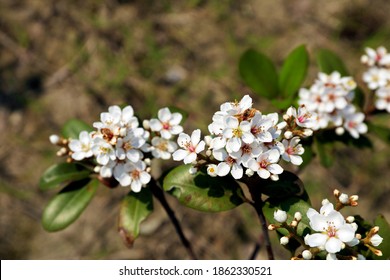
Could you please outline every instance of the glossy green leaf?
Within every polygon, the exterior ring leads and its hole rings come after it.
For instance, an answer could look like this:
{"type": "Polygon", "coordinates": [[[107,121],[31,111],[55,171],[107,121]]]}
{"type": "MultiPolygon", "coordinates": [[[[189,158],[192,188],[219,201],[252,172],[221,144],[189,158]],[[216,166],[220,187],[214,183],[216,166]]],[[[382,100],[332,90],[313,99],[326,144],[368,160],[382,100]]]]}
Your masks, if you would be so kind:
{"type": "MultiPolygon", "coordinates": [[[[277,210],[282,210],[287,212],[288,216],[287,223],[289,223],[294,219],[294,215],[296,212],[300,212],[302,216],[302,219],[299,224],[297,230],[297,234],[300,236],[304,236],[312,231],[311,230],[309,225],[310,221],[307,217],[306,213],[311,206],[310,203],[304,200],[297,197],[291,197],[283,199],[267,199],[264,204],[263,208],[263,212],[265,216],[269,223],[279,223],[274,220],[274,212],[277,210]]],[[[288,231],[285,229],[277,229],[283,235],[287,235],[288,231]]]]}
{"type": "Polygon", "coordinates": [[[62,129],[62,133],[63,137],[68,138],[74,139],[78,139],[79,137],[80,132],[85,131],[89,131],[87,132],[93,131],[93,127],[80,120],[76,119],[71,119],[65,123],[62,129]]]}
{"type": "Polygon", "coordinates": [[[379,230],[378,234],[383,238],[382,242],[377,248],[382,251],[382,256],[373,256],[374,259],[381,260],[389,260],[390,258],[390,238],[389,240],[390,234],[390,226],[389,224],[383,215],[378,215],[374,222],[374,226],[379,226],[379,230]]]}
{"type": "Polygon", "coordinates": [[[191,165],[182,165],[175,168],[166,175],[163,181],[163,188],[179,200],[183,205],[200,211],[211,212],[218,212],[232,209],[238,206],[244,202],[244,197],[241,189],[238,183],[230,176],[222,177],[210,177],[207,173],[202,170],[193,175],[189,173],[191,165]]]}
{"type": "Polygon", "coordinates": [[[384,141],[388,143],[390,142],[390,128],[389,128],[371,123],[372,122],[367,122],[368,127],[368,131],[373,133],[379,138],[384,141]]]}
{"type": "Polygon", "coordinates": [[[149,188],[142,188],[139,193],[131,192],[126,195],[122,201],[120,207],[118,226],[118,230],[124,241],[127,246],[131,247],[138,236],[140,231],[140,226],[143,221],[152,213],[153,209],[153,199],[152,194],[149,188]]]}
{"type": "Polygon", "coordinates": [[[54,197],[52,199],[44,209],[42,219],[42,224],[45,230],[52,232],[62,230],[74,222],[81,214],[87,206],[93,197],[98,187],[99,183],[97,180],[84,179],[84,180],[72,182],[68,185],[54,197]]]}
{"type": "Polygon", "coordinates": [[[306,77],[307,72],[309,63],[309,56],[306,49],[304,45],[301,45],[293,50],[288,56],[285,60],[279,74],[279,88],[281,93],[283,97],[288,97],[292,96],[297,93],[301,85],[304,81],[306,77]]]}
{"type": "Polygon", "coordinates": [[[50,189],[55,188],[62,185],[63,183],[67,183],[71,181],[75,181],[87,178],[90,176],[91,172],[83,166],[79,164],[75,163],[59,163],[48,168],[43,174],[40,179],[39,186],[41,190],[46,190],[50,189]]]}
{"type": "Polygon", "coordinates": [[[338,55],[331,51],[326,49],[320,49],[317,54],[317,62],[321,71],[327,74],[331,74],[333,71],[337,71],[343,76],[349,76],[348,71],[344,63],[338,55]]]}
{"type": "Polygon", "coordinates": [[[286,170],[281,174],[279,176],[279,180],[275,181],[270,179],[265,180],[257,176],[253,176],[242,180],[252,191],[252,195],[259,195],[264,194],[270,197],[279,199],[294,196],[301,196],[302,199],[308,200],[308,198],[304,188],[303,182],[293,173],[286,170]]]}
{"type": "Polygon", "coordinates": [[[272,61],[268,57],[261,53],[252,49],[248,49],[241,57],[239,63],[239,70],[241,77],[248,86],[256,93],[260,95],[269,99],[273,98],[277,96],[279,92],[278,79],[278,75],[275,67],[272,61]]]}

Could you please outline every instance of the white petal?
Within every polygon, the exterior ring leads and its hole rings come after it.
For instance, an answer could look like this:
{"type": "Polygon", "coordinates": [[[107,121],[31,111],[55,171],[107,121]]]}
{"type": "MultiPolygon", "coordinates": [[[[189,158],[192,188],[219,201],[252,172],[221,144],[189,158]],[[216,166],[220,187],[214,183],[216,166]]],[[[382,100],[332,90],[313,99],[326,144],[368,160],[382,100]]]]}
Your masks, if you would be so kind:
{"type": "Polygon", "coordinates": [[[191,140],[189,135],[184,133],[180,133],[178,137],[178,140],[177,141],[180,147],[185,148],[186,148],[186,146],[190,141],[191,140]]]}
{"type": "Polygon", "coordinates": [[[141,191],[142,187],[142,185],[140,181],[136,180],[135,180],[131,183],[131,187],[132,191],[136,192],[137,193],[141,191]]]}
{"type": "Polygon", "coordinates": [[[197,154],[203,151],[205,147],[205,143],[202,139],[202,141],[200,141],[196,147],[195,151],[197,154]]]}
{"type": "Polygon", "coordinates": [[[339,239],[334,237],[330,237],[325,244],[325,248],[327,252],[331,253],[335,253],[339,252],[342,248],[342,241],[339,239]]]}
{"type": "Polygon", "coordinates": [[[163,108],[158,111],[158,118],[163,122],[167,122],[169,121],[171,117],[171,113],[169,109],[170,108],[163,108]]]}
{"type": "Polygon", "coordinates": [[[233,164],[231,172],[232,176],[236,179],[238,179],[242,178],[243,174],[243,169],[241,165],[237,164],[233,164]]]}
{"type": "Polygon", "coordinates": [[[292,164],[297,165],[301,165],[303,161],[302,157],[297,155],[290,155],[290,159],[292,164]]]}
{"type": "Polygon", "coordinates": [[[195,146],[199,143],[201,135],[201,133],[200,129],[197,129],[193,131],[191,135],[191,141],[194,146],[195,146]]]}
{"type": "Polygon", "coordinates": [[[237,128],[239,124],[239,120],[238,122],[237,118],[233,117],[228,117],[225,121],[226,124],[228,128],[237,128]]]}
{"type": "Polygon", "coordinates": [[[219,163],[218,166],[217,172],[218,176],[225,176],[229,173],[231,168],[230,167],[227,163],[223,162],[221,163],[219,163]]]}
{"type": "Polygon", "coordinates": [[[268,179],[270,176],[271,175],[269,171],[265,169],[261,168],[257,171],[259,176],[264,179],[268,179]]]}
{"type": "Polygon", "coordinates": [[[355,236],[355,231],[351,226],[350,224],[347,224],[341,227],[337,230],[337,236],[341,241],[345,242],[349,242],[353,240],[355,236]]]}
{"type": "Polygon", "coordinates": [[[196,161],[197,155],[197,154],[193,152],[194,153],[189,153],[184,159],[184,163],[187,164],[189,164],[195,161],[196,161]]]}
{"type": "Polygon", "coordinates": [[[234,138],[229,139],[227,143],[227,148],[234,152],[236,152],[240,150],[241,146],[241,139],[236,137],[232,137],[234,138]]]}
{"type": "Polygon", "coordinates": [[[147,185],[145,184],[149,183],[151,179],[151,175],[149,173],[145,172],[141,172],[140,174],[140,178],[139,178],[142,184],[147,185]]]}
{"type": "Polygon", "coordinates": [[[176,126],[180,123],[182,119],[182,115],[179,113],[176,112],[172,114],[171,117],[170,124],[174,126],[176,126]]]}
{"type": "Polygon", "coordinates": [[[163,127],[160,121],[156,119],[151,119],[149,123],[149,125],[152,131],[158,131],[162,130],[163,127]]]}
{"type": "Polygon", "coordinates": [[[270,173],[275,174],[279,174],[283,173],[283,168],[278,164],[270,164],[267,168],[270,173]]]}
{"type": "Polygon", "coordinates": [[[180,161],[184,159],[189,153],[187,150],[180,149],[176,151],[172,154],[172,156],[173,160],[178,161],[180,161]]]}
{"type": "Polygon", "coordinates": [[[315,234],[307,235],[305,238],[305,243],[311,247],[317,247],[324,246],[328,237],[326,234],[317,233],[313,233],[315,234]]]}

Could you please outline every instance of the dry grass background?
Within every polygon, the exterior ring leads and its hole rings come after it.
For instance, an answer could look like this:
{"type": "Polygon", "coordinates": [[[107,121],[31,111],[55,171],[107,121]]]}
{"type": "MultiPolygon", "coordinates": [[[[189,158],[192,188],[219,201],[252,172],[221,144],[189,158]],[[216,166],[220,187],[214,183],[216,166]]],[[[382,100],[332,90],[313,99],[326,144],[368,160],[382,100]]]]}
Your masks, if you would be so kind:
{"type": "MultiPolygon", "coordinates": [[[[56,149],[49,144],[48,135],[59,132],[62,125],[70,118],[79,118],[90,123],[97,119],[100,112],[113,104],[131,104],[141,118],[146,118],[162,106],[175,105],[191,113],[184,127],[189,130],[199,126],[205,131],[213,113],[220,103],[237,98],[248,92],[239,77],[237,67],[240,54],[251,46],[265,53],[278,63],[297,45],[306,44],[311,56],[310,73],[305,85],[312,83],[318,69],[315,65],[314,53],[320,46],[332,49],[345,59],[347,65],[359,82],[363,68],[358,62],[364,46],[390,45],[390,3],[385,0],[262,0],[223,1],[125,0],[46,1],[40,0],[1,0],[0,6],[0,258],[5,259],[184,259],[188,257],[164,211],[155,202],[155,211],[142,227],[142,235],[131,249],[125,248],[116,231],[118,203],[125,190],[112,191],[102,187],[93,201],[77,222],[62,232],[46,233],[40,225],[41,210],[53,194],[38,191],[38,181],[42,172],[56,160],[54,156],[56,149]]],[[[331,195],[331,190],[336,187],[350,194],[356,193],[361,196],[361,206],[351,212],[372,219],[381,212],[390,220],[389,145],[374,139],[376,149],[359,151],[340,146],[335,155],[337,164],[329,170],[322,169],[317,160],[301,174],[314,204],[319,207],[321,199],[331,195]]],[[[172,198],[168,198],[200,258],[207,259],[247,259],[261,232],[253,210],[243,205],[233,211],[216,214],[202,213],[184,208],[172,198]]],[[[252,95],[257,107],[266,113],[273,110],[266,101],[252,95]]],[[[277,257],[284,258],[284,252],[277,250],[277,257]]],[[[257,258],[266,258],[263,249],[257,258]]]]}

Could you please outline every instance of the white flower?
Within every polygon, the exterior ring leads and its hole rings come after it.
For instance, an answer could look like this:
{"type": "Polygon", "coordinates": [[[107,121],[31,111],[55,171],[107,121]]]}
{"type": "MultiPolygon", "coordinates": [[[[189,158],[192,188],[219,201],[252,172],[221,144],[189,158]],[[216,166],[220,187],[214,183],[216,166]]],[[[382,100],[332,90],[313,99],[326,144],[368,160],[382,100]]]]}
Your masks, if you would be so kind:
{"type": "Polygon", "coordinates": [[[388,86],[386,87],[382,87],[377,90],[376,93],[377,100],[375,102],[375,107],[379,110],[386,110],[389,114],[390,112],[390,87],[388,86]]]}
{"type": "Polygon", "coordinates": [[[247,167],[250,159],[258,157],[261,153],[262,153],[263,149],[258,142],[254,142],[250,144],[246,144],[244,142],[243,144],[239,150],[240,151],[235,152],[231,152],[229,155],[243,164],[243,166],[247,167]]]}
{"type": "Polygon", "coordinates": [[[251,159],[248,163],[248,167],[254,171],[257,172],[260,177],[264,179],[272,178],[276,178],[275,177],[271,177],[271,175],[277,175],[282,173],[283,172],[283,168],[278,164],[276,163],[279,161],[280,155],[279,150],[275,149],[272,149],[259,155],[260,156],[256,159],[251,159]]]}
{"type": "Polygon", "coordinates": [[[214,177],[218,176],[217,171],[217,167],[218,169],[217,165],[213,164],[209,164],[211,165],[208,165],[207,170],[208,175],[212,177],[214,177]]]}
{"type": "Polygon", "coordinates": [[[274,218],[277,222],[282,223],[286,222],[287,218],[287,213],[285,211],[281,210],[276,210],[274,213],[274,218]]]}
{"type": "Polygon", "coordinates": [[[82,131],[79,135],[79,139],[78,140],[72,139],[69,143],[69,148],[73,153],[72,152],[72,157],[73,159],[79,161],[90,157],[94,154],[93,153],[91,149],[92,145],[92,141],[91,134],[86,131],[82,131]]]}
{"type": "Polygon", "coordinates": [[[161,158],[165,160],[169,159],[171,158],[171,154],[177,149],[177,145],[175,142],[159,137],[154,137],[151,142],[152,146],[151,149],[152,155],[156,158],[161,158]]]}
{"type": "Polygon", "coordinates": [[[319,213],[315,210],[311,208],[307,211],[307,216],[310,221],[310,227],[315,231],[320,232],[305,236],[305,243],[311,247],[318,247],[325,250],[329,253],[336,253],[340,251],[345,245],[344,243],[353,241],[355,237],[355,229],[350,224],[346,223],[344,218],[338,211],[334,210],[333,204],[329,203],[325,203],[321,208],[319,213]]]}
{"type": "Polygon", "coordinates": [[[230,115],[235,115],[244,113],[244,112],[252,107],[252,99],[249,95],[245,95],[239,102],[227,102],[223,103],[220,107],[221,112],[224,112],[230,115]]]}
{"type": "Polygon", "coordinates": [[[251,144],[254,140],[254,136],[251,132],[251,125],[248,121],[244,121],[240,122],[236,117],[229,116],[225,121],[226,127],[223,132],[223,137],[227,139],[226,149],[230,152],[237,152],[240,148],[243,142],[247,144],[251,144]]]}
{"type": "Polygon", "coordinates": [[[374,90],[378,89],[378,88],[386,86],[390,78],[389,76],[389,72],[385,69],[374,67],[367,70],[363,75],[363,81],[368,84],[367,85],[369,89],[374,90]]]}
{"type": "Polygon", "coordinates": [[[273,125],[273,120],[270,118],[265,117],[258,113],[253,117],[250,123],[251,125],[251,129],[250,131],[258,141],[263,142],[271,142],[273,141],[273,137],[269,130],[273,125]]]}
{"type": "Polygon", "coordinates": [[[353,138],[359,138],[360,134],[364,134],[366,133],[368,129],[367,124],[363,123],[365,116],[363,113],[359,112],[357,113],[349,114],[345,116],[345,120],[344,127],[350,134],[353,138]]]}
{"type": "Polygon", "coordinates": [[[174,112],[176,113],[171,113],[169,109],[170,108],[163,108],[158,111],[158,119],[151,119],[149,123],[151,130],[154,131],[159,132],[163,138],[167,139],[171,139],[172,135],[176,135],[182,132],[183,131],[183,127],[179,125],[182,119],[182,115],[180,113],[174,112]]]}
{"type": "Polygon", "coordinates": [[[143,161],[139,161],[135,163],[129,161],[124,162],[126,163],[121,163],[117,165],[114,169],[114,177],[120,184],[120,185],[124,187],[131,186],[132,191],[139,192],[143,186],[150,182],[151,176],[146,170],[146,165],[143,161]]]}
{"type": "Polygon", "coordinates": [[[290,140],[283,139],[282,143],[284,147],[284,153],[282,153],[282,157],[285,161],[290,162],[295,165],[301,165],[303,161],[301,156],[304,152],[304,149],[300,143],[299,145],[300,139],[299,137],[294,137],[290,140]]]}
{"type": "Polygon", "coordinates": [[[97,138],[94,138],[92,148],[91,148],[94,155],[95,155],[96,159],[97,162],[102,165],[106,165],[110,160],[115,160],[116,156],[114,148],[108,143],[103,139],[99,137],[95,137],[97,138]]]}
{"type": "Polygon", "coordinates": [[[174,152],[172,156],[174,161],[179,161],[183,160],[185,164],[188,164],[194,162],[197,158],[197,154],[204,150],[205,146],[205,142],[200,140],[201,133],[200,129],[199,129],[192,131],[191,138],[188,134],[182,133],[180,133],[180,134],[177,141],[179,145],[182,149],[179,149],[174,152]]]}
{"type": "Polygon", "coordinates": [[[227,175],[230,172],[233,177],[233,178],[238,179],[242,178],[243,174],[243,168],[239,159],[236,159],[229,155],[225,149],[219,149],[213,151],[213,155],[218,161],[222,161],[218,164],[217,169],[217,175],[222,177],[227,175]]]}
{"type": "Polygon", "coordinates": [[[136,162],[142,159],[143,155],[141,151],[139,150],[145,143],[145,139],[143,138],[144,130],[141,128],[137,128],[129,131],[129,133],[123,138],[118,138],[116,145],[116,155],[118,159],[123,160],[127,157],[127,158],[133,162],[136,162]]]}
{"type": "Polygon", "coordinates": [[[280,244],[283,245],[287,245],[289,242],[289,238],[286,236],[284,236],[280,238],[280,244]]]}
{"type": "Polygon", "coordinates": [[[366,55],[365,53],[361,58],[361,62],[369,66],[379,65],[380,66],[386,66],[390,65],[390,54],[388,54],[386,49],[382,45],[375,50],[369,47],[365,48],[366,55]]]}
{"type": "Polygon", "coordinates": [[[288,108],[287,112],[286,113],[287,117],[294,117],[297,125],[301,127],[308,128],[312,128],[316,123],[316,115],[308,111],[304,103],[298,107],[298,111],[293,107],[288,108]]]}
{"type": "Polygon", "coordinates": [[[370,240],[370,242],[373,246],[377,247],[378,246],[382,243],[383,239],[380,235],[376,234],[372,236],[370,240]]]}

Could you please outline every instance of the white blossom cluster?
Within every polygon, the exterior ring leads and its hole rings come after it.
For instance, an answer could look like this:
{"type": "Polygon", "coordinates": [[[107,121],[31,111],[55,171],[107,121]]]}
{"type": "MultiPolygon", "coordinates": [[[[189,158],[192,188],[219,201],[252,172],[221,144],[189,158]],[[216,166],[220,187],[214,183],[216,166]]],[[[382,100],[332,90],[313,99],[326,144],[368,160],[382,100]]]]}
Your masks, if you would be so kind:
{"type": "Polygon", "coordinates": [[[367,66],[368,70],[363,73],[363,81],[367,84],[368,88],[374,91],[376,96],[375,105],[376,109],[381,110],[385,110],[390,113],[390,55],[382,45],[375,50],[371,48],[366,48],[365,51],[366,52],[361,58],[361,62],[367,66]]]}
{"type": "Polygon", "coordinates": [[[329,75],[324,73],[319,73],[317,78],[314,83],[309,89],[301,88],[299,92],[299,104],[305,105],[310,112],[316,113],[317,119],[315,126],[311,129],[315,130],[324,129],[330,127],[334,127],[337,134],[342,135],[346,130],[353,138],[359,138],[360,134],[363,134],[367,132],[367,126],[364,122],[365,116],[362,112],[358,112],[352,102],[356,85],[355,81],[350,77],[342,77],[339,72],[334,72],[329,75]]]}
{"type": "MultiPolygon", "coordinates": [[[[305,235],[303,240],[307,248],[301,254],[303,259],[312,259],[313,253],[317,254],[320,251],[327,251],[327,260],[336,260],[338,253],[347,247],[351,248],[361,243],[370,249],[375,255],[381,255],[381,251],[376,248],[380,245],[383,239],[378,233],[380,228],[375,226],[368,232],[365,238],[356,233],[358,226],[353,216],[344,217],[339,211],[335,209],[333,204],[326,199],[322,200],[322,206],[319,212],[310,207],[306,213],[309,220],[309,226],[315,233],[305,235]],[[310,248],[315,248],[312,252],[310,248]]],[[[295,212],[293,221],[287,225],[288,213],[279,209],[274,212],[274,220],[281,224],[270,224],[268,228],[272,230],[283,227],[297,228],[298,224],[301,220],[302,216],[300,212],[295,212]]],[[[340,193],[338,197],[338,202],[343,204],[354,206],[350,202],[358,199],[356,195],[350,196],[340,193]]],[[[281,245],[287,245],[292,235],[281,237],[280,241],[281,245]]],[[[355,253],[354,258],[363,259],[363,256],[355,253]]]]}
{"type": "Polygon", "coordinates": [[[192,163],[196,168],[202,160],[207,166],[207,171],[210,176],[224,176],[231,174],[236,180],[241,178],[245,175],[251,176],[256,173],[263,179],[269,179],[278,180],[278,175],[282,173],[283,169],[279,163],[281,159],[299,166],[302,162],[302,156],[304,149],[300,143],[301,137],[312,135],[312,130],[309,128],[313,118],[303,107],[298,109],[298,114],[295,108],[290,108],[285,117],[286,121],[279,122],[279,117],[277,113],[263,114],[258,110],[252,107],[252,98],[246,94],[239,102],[227,102],[221,105],[219,110],[212,116],[212,122],[208,127],[210,134],[202,140],[200,130],[195,130],[191,136],[184,133],[179,134],[178,141],[180,149],[173,153],[173,159],[177,161],[182,160],[186,163],[192,163]],[[205,156],[198,154],[206,149],[205,156]]]}
{"type": "MultiPolygon", "coordinates": [[[[148,120],[143,122],[143,127],[141,127],[132,107],[128,106],[122,109],[118,106],[110,106],[107,112],[100,113],[100,121],[93,123],[93,127],[97,130],[91,132],[83,131],[79,134],[79,139],[70,139],[68,143],[69,154],[74,161],[81,161],[85,159],[93,158],[96,164],[95,171],[99,173],[101,177],[106,178],[114,177],[122,187],[130,186],[133,192],[138,192],[151,180],[150,169],[150,158],[144,156],[147,155],[156,158],[169,159],[172,153],[177,149],[177,144],[171,139],[176,135],[182,132],[183,128],[179,125],[182,119],[181,113],[171,113],[168,108],[159,109],[158,118],[148,120]]],[[[58,137],[52,136],[50,141],[54,142],[58,137]]]]}

